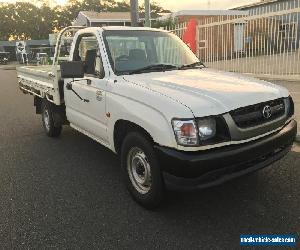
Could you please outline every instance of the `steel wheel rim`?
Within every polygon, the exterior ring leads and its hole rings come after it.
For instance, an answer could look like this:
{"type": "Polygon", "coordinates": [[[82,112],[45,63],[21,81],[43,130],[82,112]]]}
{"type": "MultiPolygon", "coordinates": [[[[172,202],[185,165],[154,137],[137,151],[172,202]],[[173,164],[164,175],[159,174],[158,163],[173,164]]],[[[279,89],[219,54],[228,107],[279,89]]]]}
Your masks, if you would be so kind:
{"type": "Polygon", "coordinates": [[[152,180],[151,175],[151,168],[145,153],[139,148],[138,147],[134,147],[129,151],[127,159],[127,170],[130,180],[134,187],[139,193],[144,194],[148,193],[151,187],[152,180]]]}
{"type": "Polygon", "coordinates": [[[47,130],[48,132],[50,129],[50,116],[48,110],[44,110],[44,123],[47,130]]]}

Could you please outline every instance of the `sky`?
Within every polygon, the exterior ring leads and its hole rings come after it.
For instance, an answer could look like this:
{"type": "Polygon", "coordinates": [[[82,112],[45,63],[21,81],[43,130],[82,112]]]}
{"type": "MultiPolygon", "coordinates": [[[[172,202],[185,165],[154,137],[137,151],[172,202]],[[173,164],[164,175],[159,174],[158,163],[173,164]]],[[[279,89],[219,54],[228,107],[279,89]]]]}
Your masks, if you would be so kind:
{"type": "MultiPolygon", "coordinates": [[[[255,2],[257,2],[260,0],[154,0],[158,3],[164,7],[164,8],[169,9],[172,11],[184,10],[191,9],[209,9],[209,5],[211,9],[228,9],[234,7],[243,5],[255,2]]],[[[62,5],[64,3],[68,0],[54,0],[62,5]]],[[[0,0],[0,2],[14,2],[17,0],[0,0]]],[[[138,0],[141,4],[144,0],[138,0]]],[[[23,1],[25,0],[20,0],[23,1]]]]}

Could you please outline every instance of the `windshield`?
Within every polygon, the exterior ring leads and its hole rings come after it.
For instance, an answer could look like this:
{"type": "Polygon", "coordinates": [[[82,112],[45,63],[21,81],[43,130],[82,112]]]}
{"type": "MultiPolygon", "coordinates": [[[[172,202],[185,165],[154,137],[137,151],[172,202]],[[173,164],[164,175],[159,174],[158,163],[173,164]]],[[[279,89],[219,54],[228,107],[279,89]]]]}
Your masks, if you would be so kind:
{"type": "Polygon", "coordinates": [[[195,64],[199,61],[192,51],[175,35],[170,33],[157,31],[127,31],[104,31],[104,38],[111,65],[116,74],[128,74],[137,72],[140,69],[145,69],[158,71],[167,70],[173,70],[181,67],[185,65],[195,64]],[[162,67],[150,67],[153,65],[162,67]]]}

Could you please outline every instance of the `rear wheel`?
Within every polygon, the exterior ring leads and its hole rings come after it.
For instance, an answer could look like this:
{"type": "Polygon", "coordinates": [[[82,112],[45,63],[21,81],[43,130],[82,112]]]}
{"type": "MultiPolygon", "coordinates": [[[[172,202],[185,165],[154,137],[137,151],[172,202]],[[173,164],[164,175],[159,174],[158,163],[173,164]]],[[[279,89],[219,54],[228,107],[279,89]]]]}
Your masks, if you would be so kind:
{"type": "Polygon", "coordinates": [[[164,198],[164,185],[158,161],[154,151],[152,143],[144,136],[142,134],[135,132],[131,132],[125,137],[121,150],[121,163],[127,187],[134,200],[146,208],[152,209],[158,206],[164,198]]]}
{"type": "Polygon", "coordinates": [[[52,104],[46,101],[44,101],[42,105],[42,120],[44,129],[48,137],[56,137],[60,136],[62,130],[62,126],[60,124],[59,126],[55,125],[53,111],[52,104]]]}

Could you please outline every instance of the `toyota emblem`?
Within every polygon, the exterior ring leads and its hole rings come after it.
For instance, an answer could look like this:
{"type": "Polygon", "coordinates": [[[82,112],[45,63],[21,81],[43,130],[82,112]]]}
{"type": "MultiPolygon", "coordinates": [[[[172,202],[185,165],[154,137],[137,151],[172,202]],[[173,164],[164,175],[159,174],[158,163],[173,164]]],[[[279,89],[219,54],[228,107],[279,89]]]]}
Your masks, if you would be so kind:
{"type": "Polygon", "coordinates": [[[269,119],[272,115],[272,110],[270,106],[265,106],[263,109],[262,113],[264,118],[269,119]]]}

